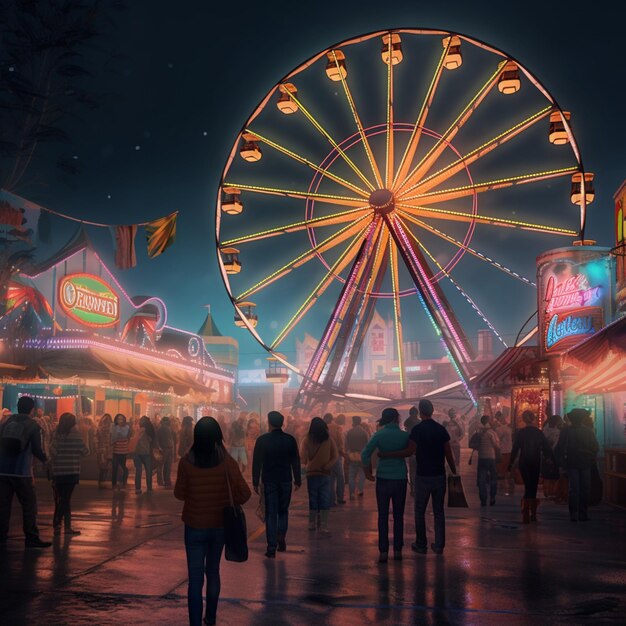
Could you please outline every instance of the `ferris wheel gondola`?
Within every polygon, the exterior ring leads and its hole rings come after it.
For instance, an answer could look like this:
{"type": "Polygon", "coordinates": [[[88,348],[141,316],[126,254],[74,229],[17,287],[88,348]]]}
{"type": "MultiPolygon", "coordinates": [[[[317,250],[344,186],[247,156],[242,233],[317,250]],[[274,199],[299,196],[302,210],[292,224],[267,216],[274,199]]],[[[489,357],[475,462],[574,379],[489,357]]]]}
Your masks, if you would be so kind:
{"type": "Polygon", "coordinates": [[[479,280],[464,289],[457,274],[460,260],[475,259],[531,287],[535,283],[496,258],[486,245],[478,246],[480,232],[522,236],[584,238],[586,207],[594,199],[593,174],[585,171],[571,126],[571,113],[564,111],[537,78],[516,59],[486,43],[458,33],[423,29],[393,29],[367,34],[327,48],[293,70],[269,91],[244,125],[233,146],[223,172],[216,212],[217,250],[224,283],[236,310],[236,325],[247,328],[281,366],[290,368],[303,377],[297,402],[305,404],[321,394],[346,392],[377,303],[390,302],[399,385],[403,396],[407,386],[404,339],[414,307],[403,304],[405,297],[420,307],[469,394],[474,350],[451,304],[450,290],[464,299],[498,338],[503,339],[476,301],[484,281],[479,280]],[[277,351],[317,306],[325,317],[317,348],[303,369],[277,351]],[[562,180],[570,189],[570,199],[580,210],[577,218],[559,204],[554,214],[577,224],[564,226],[548,215],[540,197],[529,202],[527,189],[551,190],[562,180]],[[504,192],[517,192],[529,206],[508,210],[509,194],[503,208],[482,200],[504,192]],[[289,312],[274,326],[261,323],[255,312],[257,303],[265,316],[277,305],[289,312]],[[531,164],[523,169],[512,145],[530,141],[531,164]],[[232,255],[247,255],[253,260],[235,275],[232,255]],[[429,64],[431,69],[422,82],[421,104],[415,104],[417,78],[429,64]],[[472,90],[463,100],[456,77],[472,90]],[[317,273],[307,271],[316,264],[317,273]]]}

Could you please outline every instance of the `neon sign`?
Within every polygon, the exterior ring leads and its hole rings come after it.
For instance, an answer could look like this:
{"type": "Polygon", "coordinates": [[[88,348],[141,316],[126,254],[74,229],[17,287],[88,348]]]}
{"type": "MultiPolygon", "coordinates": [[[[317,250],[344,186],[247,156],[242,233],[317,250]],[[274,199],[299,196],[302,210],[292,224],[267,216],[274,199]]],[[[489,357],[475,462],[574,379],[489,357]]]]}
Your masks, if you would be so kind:
{"type": "Polygon", "coordinates": [[[64,276],[59,282],[59,304],[67,316],[85,326],[101,328],[110,327],[115,325],[120,321],[119,298],[108,283],[94,275],[78,273],[64,276]]]}
{"type": "Polygon", "coordinates": [[[563,317],[556,314],[550,319],[546,334],[546,348],[550,349],[562,340],[569,338],[593,334],[596,330],[594,322],[594,315],[589,313],[588,309],[578,314],[568,314],[563,317]]]}
{"type": "Polygon", "coordinates": [[[570,277],[559,283],[556,282],[555,276],[550,276],[547,284],[545,297],[547,313],[562,310],[593,305],[599,301],[602,295],[601,286],[591,287],[585,275],[581,273],[570,277]]]}

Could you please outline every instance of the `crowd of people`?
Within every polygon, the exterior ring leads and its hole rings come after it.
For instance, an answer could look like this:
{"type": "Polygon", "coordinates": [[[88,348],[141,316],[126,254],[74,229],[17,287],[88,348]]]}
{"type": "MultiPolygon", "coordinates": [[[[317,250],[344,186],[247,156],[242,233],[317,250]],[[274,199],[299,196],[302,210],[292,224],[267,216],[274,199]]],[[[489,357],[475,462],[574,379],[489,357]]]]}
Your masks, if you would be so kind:
{"type": "Polygon", "coordinates": [[[32,398],[21,396],[15,414],[3,413],[0,425],[0,542],[6,542],[14,494],[22,506],[25,545],[35,549],[52,545],[38,536],[33,468],[35,458],[46,468],[54,494],[53,534],[77,535],[81,532],[72,525],[71,496],[79,480],[81,459],[96,449],[101,486],[110,477],[112,489],[121,490],[127,485],[131,456],[135,469],[135,493],[141,494],[144,473],[147,493],[151,492],[154,472],[159,485],[169,489],[173,464],[179,459],[174,496],[182,501],[189,583],[189,624],[215,624],[220,585],[219,566],[225,541],[224,507],[242,504],[250,499],[252,491],[259,494],[267,541],[266,558],[273,559],[286,550],[292,492],[300,488],[305,477],[308,496],[308,530],[322,537],[328,533],[330,507],[345,505],[346,475],[350,501],[363,497],[365,480],[374,481],[378,516],[378,563],[386,564],[390,552],[389,517],[393,517],[392,559],[403,559],[404,521],[407,492],[414,498],[415,539],[410,548],[419,555],[428,553],[425,513],[431,500],[434,520],[434,537],[429,550],[441,555],[445,548],[445,497],[448,477],[456,477],[466,436],[473,455],[477,453],[477,482],[481,506],[495,506],[499,481],[510,494],[516,482],[523,482],[522,523],[536,522],[539,478],[544,477],[544,494],[557,500],[567,484],[570,520],[587,521],[598,445],[588,410],[574,409],[564,419],[552,415],[540,430],[532,411],[522,413],[523,426],[514,430],[501,413],[464,422],[451,408],[442,424],[433,418],[434,408],[430,400],[421,400],[404,421],[396,408],[386,408],[374,425],[354,414],[348,430],[346,416],[327,414],[300,421],[272,410],[263,424],[258,415],[240,415],[230,423],[207,416],[197,420],[154,416],[128,420],[124,414],[102,415],[92,437],[71,412],[61,415],[55,429],[44,429],[32,398]],[[206,576],[206,607],[203,618],[202,588],[206,576]]]}

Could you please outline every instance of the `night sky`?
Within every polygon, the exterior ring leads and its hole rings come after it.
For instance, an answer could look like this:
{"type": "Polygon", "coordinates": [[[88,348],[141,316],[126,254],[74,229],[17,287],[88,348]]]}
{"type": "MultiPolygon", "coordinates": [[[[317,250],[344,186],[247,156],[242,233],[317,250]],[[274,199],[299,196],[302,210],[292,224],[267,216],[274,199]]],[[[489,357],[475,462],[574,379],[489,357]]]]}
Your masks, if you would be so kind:
{"type": "MultiPolygon", "coordinates": [[[[165,298],[172,324],[196,331],[205,317],[202,305],[210,303],[219,329],[239,339],[242,367],[266,356],[256,342],[232,325],[233,310],[227,298],[217,268],[214,231],[215,200],[222,170],[238,131],[262,97],[282,76],[311,56],[334,43],[366,32],[397,27],[426,27],[456,31],[486,41],[516,57],[545,84],[563,108],[572,112],[572,123],[587,171],[595,172],[596,200],[590,208],[586,234],[600,245],[613,245],[613,194],[625,177],[626,123],[623,112],[624,81],[623,24],[607,2],[561,4],[540,2],[501,3],[485,2],[375,2],[368,0],[321,3],[269,2],[244,3],[173,2],[132,2],[115,18],[117,24],[99,44],[120,56],[113,65],[118,71],[97,70],[98,89],[108,94],[104,107],[72,123],[73,150],[82,169],[67,186],[39,164],[45,183],[19,189],[22,195],[51,208],[85,219],[115,223],[141,222],[180,210],[177,243],[158,259],[148,260],[138,235],[138,266],[119,276],[131,294],[149,294],[165,298]]],[[[502,302],[499,318],[509,339],[533,305],[532,293],[525,302],[502,302]],[[506,307],[520,308],[519,315],[506,327],[506,307]]],[[[106,230],[89,229],[97,249],[108,262],[114,257],[110,235],[106,230]]],[[[59,244],[71,234],[72,226],[55,221],[55,238],[59,244]]],[[[514,264],[526,251],[508,250],[506,260],[514,264]]],[[[566,246],[566,239],[553,243],[566,246]]]]}

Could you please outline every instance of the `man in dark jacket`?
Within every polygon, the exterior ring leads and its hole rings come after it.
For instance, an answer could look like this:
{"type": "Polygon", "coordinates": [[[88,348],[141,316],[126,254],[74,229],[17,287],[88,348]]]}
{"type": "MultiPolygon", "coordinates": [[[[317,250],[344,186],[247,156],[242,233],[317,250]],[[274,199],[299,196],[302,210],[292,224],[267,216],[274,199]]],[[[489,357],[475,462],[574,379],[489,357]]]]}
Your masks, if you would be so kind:
{"type": "Polygon", "coordinates": [[[569,506],[570,518],[573,522],[589,520],[587,509],[590,495],[591,467],[596,462],[596,458],[599,448],[598,442],[592,429],[587,427],[583,423],[589,416],[589,411],[581,408],[573,408],[568,415],[571,426],[562,430],[557,444],[555,448],[555,456],[566,471],[569,482],[569,506]]]}
{"type": "Polygon", "coordinates": [[[274,559],[276,551],[284,552],[286,548],[286,535],[288,527],[288,512],[292,491],[292,479],[295,491],[300,488],[301,480],[300,459],[296,439],[282,430],[284,419],[283,415],[276,411],[269,411],[268,418],[270,431],[257,439],[253,454],[252,478],[254,490],[258,495],[260,478],[263,482],[266,524],[267,547],[266,556],[274,559]]]}
{"type": "Polygon", "coordinates": [[[0,427],[0,543],[6,542],[9,529],[12,500],[15,493],[22,507],[23,517],[23,529],[25,536],[25,544],[27,548],[35,548],[50,547],[51,543],[40,539],[36,521],[37,507],[33,476],[33,456],[46,464],[48,459],[42,449],[40,428],[33,418],[35,404],[32,398],[23,395],[18,402],[18,413],[8,418],[0,427]]]}

